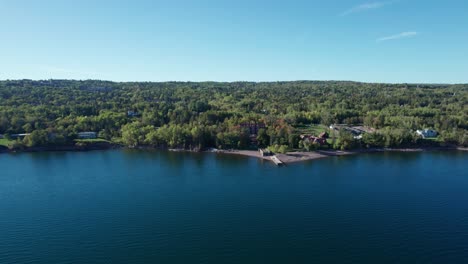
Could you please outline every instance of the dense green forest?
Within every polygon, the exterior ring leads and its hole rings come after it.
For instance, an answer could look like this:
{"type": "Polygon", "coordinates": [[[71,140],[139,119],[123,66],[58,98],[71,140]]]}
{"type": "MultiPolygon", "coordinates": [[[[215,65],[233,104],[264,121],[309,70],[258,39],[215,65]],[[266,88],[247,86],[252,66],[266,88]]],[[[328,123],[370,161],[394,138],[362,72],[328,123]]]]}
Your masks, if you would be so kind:
{"type": "Polygon", "coordinates": [[[467,146],[468,142],[467,132],[468,126],[468,85],[378,84],[350,82],[318,81],[272,82],[235,82],[231,83],[209,82],[196,83],[190,82],[166,82],[162,83],[136,82],[121,83],[102,81],[47,80],[43,81],[18,80],[0,82],[0,132],[10,148],[81,144],[76,140],[79,132],[90,131],[97,132],[100,139],[132,147],[145,146],[168,148],[203,149],[212,147],[226,149],[243,149],[269,146],[273,149],[311,149],[299,136],[304,127],[327,127],[331,124],[361,124],[376,130],[372,133],[365,133],[361,139],[355,139],[346,131],[340,131],[327,146],[312,146],[313,150],[320,147],[342,149],[378,147],[409,147],[427,144],[467,146]],[[433,128],[439,132],[438,139],[424,140],[415,134],[415,129],[433,128]],[[256,124],[259,128],[252,137],[252,131],[244,124],[256,124]],[[28,133],[24,138],[12,140],[10,134],[28,133]]]}

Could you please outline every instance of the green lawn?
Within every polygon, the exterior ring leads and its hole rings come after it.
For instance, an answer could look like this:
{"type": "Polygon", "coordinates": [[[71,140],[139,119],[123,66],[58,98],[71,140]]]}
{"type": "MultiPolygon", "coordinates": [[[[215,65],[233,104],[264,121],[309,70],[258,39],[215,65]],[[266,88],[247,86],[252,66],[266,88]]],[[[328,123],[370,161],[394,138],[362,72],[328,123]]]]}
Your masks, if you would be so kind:
{"type": "Polygon", "coordinates": [[[324,132],[329,132],[329,130],[327,126],[319,124],[318,125],[314,124],[310,125],[299,126],[295,127],[295,131],[299,133],[297,134],[309,134],[317,136],[321,133],[324,132]]]}
{"type": "Polygon", "coordinates": [[[426,139],[424,140],[433,141],[441,141],[441,138],[439,137],[433,137],[431,138],[427,137],[423,139],[426,139]]]}
{"type": "Polygon", "coordinates": [[[99,143],[103,142],[110,143],[108,140],[98,138],[96,139],[76,139],[75,142],[90,143],[99,143]]]}
{"type": "Polygon", "coordinates": [[[14,142],[12,140],[8,140],[8,139],[3,138],[1,139],[0,140],[0,146],[3,146],[8,147],[10,143],[14,142]]]}
{"type": "Polygon", "coordinates": [[[442,137],[436,137],[432,138],[426,138],[422,139],[423,142],[438,143],[444,143],[444,141],[442,137]]]}

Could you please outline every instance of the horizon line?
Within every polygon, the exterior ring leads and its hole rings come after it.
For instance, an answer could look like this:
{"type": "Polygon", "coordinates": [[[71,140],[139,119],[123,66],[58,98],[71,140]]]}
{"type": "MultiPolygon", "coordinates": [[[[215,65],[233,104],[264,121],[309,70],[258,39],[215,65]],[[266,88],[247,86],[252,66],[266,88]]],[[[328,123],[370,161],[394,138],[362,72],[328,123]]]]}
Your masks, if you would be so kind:
{"type": "Polygon", "coordinates": [[[280,80],[258,81],[245,80],[229,81],[215,81],[211,80],[199,81],[176,80],[164,81],[119,81],[100,79],[61,79],[57,78],[43,79],[33,79],[24,78],[20,79],[0,79],[0,82],[13,81],[32,81],[36,82],[45,81],[96,81],[118,83],[267,83],[290,82],[348,82],[370,84],[390,84],[394,85],[399,84],[412,84],[435,85],[468,85],[468,82],[455,82],[451,83],[447,82],[381,82],[377,81],[371,82],[367,81],[345,80],[332,79],[324,80],[314,79],[280,80]]]}
{"type": "Polygon", "coordinates": [[[119,83],[267,83],[290,82],[348,82],[370,84],[412,84],[435,85],[468,85],[468,82],[409,82],[384,82],[376,81],[372,82],[368,81],[342,80],[334,79],[323,80],[315,79],[317,80],[309,79],[286,80],[256,81],[241,80],[233,81],[211,81],[207,80],[203,81],[180,81],[175,80],[167,81],[117,81],[101,79],[53,79],[55,78],[47,79],[33,79],[23,78],[21,79],[0,79],[0,82],[17,81],[31,81],[35,82],[48,81],[75,81],[79,82],[92,81],[106,82],[119,83]]]}

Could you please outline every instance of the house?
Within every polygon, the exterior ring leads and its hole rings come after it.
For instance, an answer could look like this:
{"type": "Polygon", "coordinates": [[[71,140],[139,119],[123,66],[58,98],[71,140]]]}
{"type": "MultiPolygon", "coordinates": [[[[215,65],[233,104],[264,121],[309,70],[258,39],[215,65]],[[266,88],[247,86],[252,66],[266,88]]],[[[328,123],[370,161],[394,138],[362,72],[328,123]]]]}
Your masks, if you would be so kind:
{"type": "Polygon", "coordinates": [[[97,133],[95,132],[79,132],[78,134],[78,138],[81,139],[96,139],[97,137],[97,133]]]}
{"type": "Polygon", "coordinates": [[[266,127],[267,126],[263,123],[249,122],[251,123],[247,122],[246,123],[242,123],[237,126],[238,129],[242,131],[245,131],[249,133],[250,143],[255,146],[258,145],[257,136],[260,129],[265,129],[266,127]]]}
{"type": "Polygon", "coordinates": [[[329,136],[327,132],[324,132],[320,133],[319,137],[322,138],[326,138],[324,139],[329,138],[329,136]]]}
{"type": "MultiPolygon", "coordinates": [[[[352,134],[354,139],[362,139],[362,134],[368,132],[365,128],[361,126],[349,126],[345,124],[336,124],[334,125],[330,125],[330,129],[338,131],[343,130],[348,132],[352,134]]],[[[371,130],[369,129],[368,129],[369,131],[371,130]]]]}
{"type": "Polygon", "coordinates": [[[30,135],[30,133],[24,133],[20,134],[12,134],[10,135],[11,139],[23,139],[25,137],[30,135]]]}
{"type": "Polygon", "coordinates": [[[353,136],[354,139],[358,139],[358,140],[362,139],[363,135],[361,134],[359,135],[355,136],[357,135],[353,136]]]}
{"type": "Polygon", "coordinates": [[[252,135],[257,135],[259,130],[263,128],[263,129],[266,128],[266,125],[263,123],[249,122],[251,123],[245,122],[247,123],[241,123],[239,126],[239,128],[244,129],[248,129],[249,133],[252,135]]]}
{"type": "Polygon", "coordinates": [[[423,138],[432,138],[437,137],[438,134],[437,131],[429,129],[425,129],[423,130],[417,130],[416,133],[423,138]]]}
{"type": "Polygon", "coordinates": [[[139,116],[139,113],[135,111],[130,110],[128,111],[127,112],[127,116],[130,117],[135,117],[139,116]]]}
{"type": "Polygon", "coordinates": [[[312,135],[300,135],[300,138],[305,141],[310,141],[308,142],[315,143],[321,145],[326,145],[327,143],[327,139],[328,135],[322,133],[321,136],[317,137],[312,135]]]}

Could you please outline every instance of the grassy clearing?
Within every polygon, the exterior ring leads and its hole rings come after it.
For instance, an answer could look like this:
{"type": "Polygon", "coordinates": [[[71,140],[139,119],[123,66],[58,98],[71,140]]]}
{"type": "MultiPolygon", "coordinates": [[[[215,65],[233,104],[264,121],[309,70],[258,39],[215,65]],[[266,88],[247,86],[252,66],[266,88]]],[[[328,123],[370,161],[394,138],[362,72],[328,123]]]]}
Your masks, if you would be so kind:
{"type": "Polygon", "coordinates": [[[432,138],[426,138],[422,139],[423,142],[436,143],[444,143],[444,141],[442,137],[436,137],[432,138]]]}
{"type": "Polygon", "coordinates": [[[307,125],[295,127],[295,131],[299,134],[308,134],[317,136],[321,133],[324,132],[328,132],[329,130],[327,126],[319,124],[313,124],[311,125],[307,125]]]}
{"type": "Polygon", "coordinates": [[[110,143],[110,141],[103,139],[98,138],[96,139],[76,139],[75,142],[80,143],[101,143],[105,142],[106,143],[110,143]]]}
{"type": "Polygon", "coordinates": [[[13,140],[10,140],[3,138],[1,139],[0,140],[0,146],[3,146],[8,147],[12,142],[13,144],[13,140]]]}
{"type": "Polygon", "coordinates": [[[424,140],[433,141],[440,141],[442,140],[438,137],[433,137],[431,138],[427,137],[423,139],[426,139],[424,140]]]}

